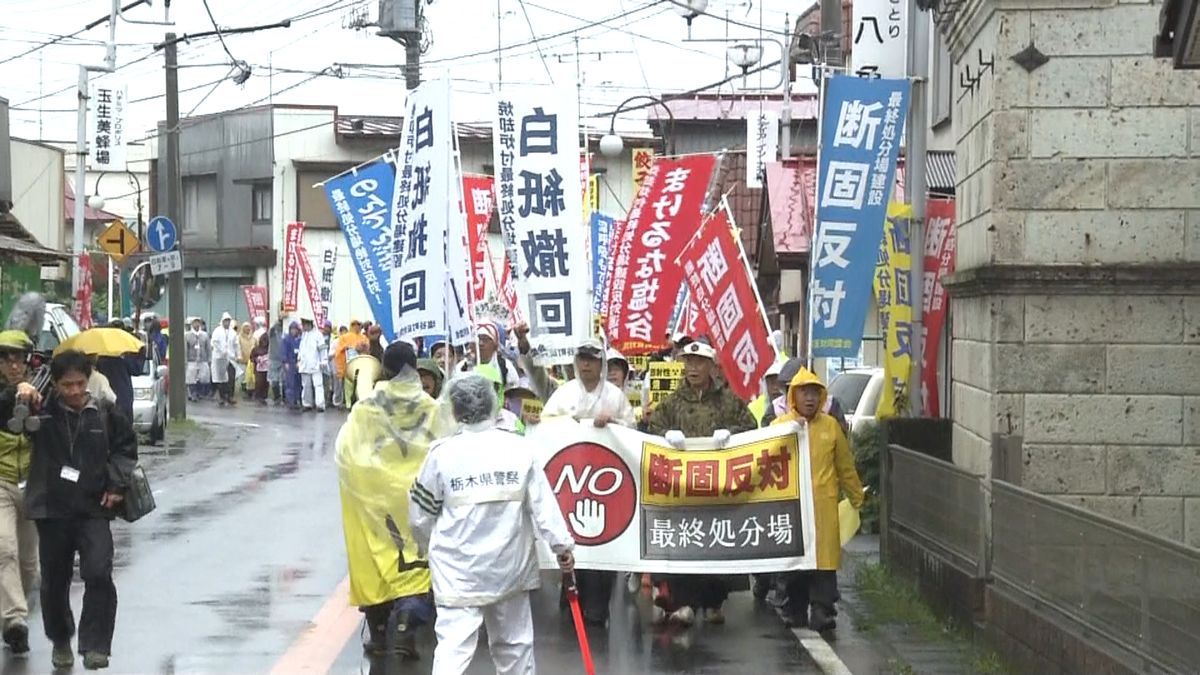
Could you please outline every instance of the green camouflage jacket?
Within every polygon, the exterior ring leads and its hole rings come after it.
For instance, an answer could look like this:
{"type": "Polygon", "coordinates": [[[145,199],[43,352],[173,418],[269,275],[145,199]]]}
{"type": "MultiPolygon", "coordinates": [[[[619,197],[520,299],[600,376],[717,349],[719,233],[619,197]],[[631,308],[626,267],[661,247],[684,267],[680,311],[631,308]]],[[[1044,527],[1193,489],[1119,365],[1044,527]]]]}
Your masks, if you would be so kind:
{"type": "Polygon", "coordinates": [[[681,430],[686,437],[707,437],[719,429],[726,429],[731,433],[738,433],[758,428],[755,420],[745,402],[739,398],[723,383],[717,383],[700,395],[685,383],[681,383],[680,389],[672,393],[653,410],[648,429],[649,433],[661,436],[670,430],[681,430]]]}

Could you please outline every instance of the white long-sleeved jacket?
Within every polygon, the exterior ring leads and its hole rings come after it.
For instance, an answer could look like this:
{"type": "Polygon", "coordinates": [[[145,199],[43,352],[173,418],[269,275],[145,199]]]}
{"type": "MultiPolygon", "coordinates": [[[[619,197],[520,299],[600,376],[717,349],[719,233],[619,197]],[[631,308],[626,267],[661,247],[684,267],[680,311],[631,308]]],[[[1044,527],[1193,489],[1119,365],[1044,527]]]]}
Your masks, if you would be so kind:
{"type": "Polygon", "coordinates": [[[556,554],[574,549],[574,542],[545,473],[535,460],[533,444],[524,438],[495,428],[492,421],[470,426],[432,446],[409,495],[410,526],[429,562],[435,599],[439,605],[451,607],[485,606],[539,586],[539,567],[534,535],[546,541],[556,554]]]}
{"type": "Polygon", "coordinates": [[[619,388],[607,381],[602,381],[594,391],[587,391],[577,377],[558,387],[550,397],[542,410],[541,417],[546,418],[557,416],[568,416],[578,419],[594,418],[602,414],[610,416],[613,422],[629,427],[635,426],[634,412],[625,395],[619,388]]]}
{"type": "Polygon", "coordinates": [[[297,355],[298,371],[303,374],[310,374],[319,372],[323,362],[327,360],[327,349],[323,335],[319,331],[312,329],[302,333],[297,355]]]}

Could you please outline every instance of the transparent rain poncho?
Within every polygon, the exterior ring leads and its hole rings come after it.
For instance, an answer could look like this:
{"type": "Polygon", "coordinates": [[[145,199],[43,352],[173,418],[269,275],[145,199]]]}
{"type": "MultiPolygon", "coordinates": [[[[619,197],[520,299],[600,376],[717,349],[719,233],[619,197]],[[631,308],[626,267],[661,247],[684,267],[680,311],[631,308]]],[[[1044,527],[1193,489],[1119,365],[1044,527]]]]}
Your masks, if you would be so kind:
{"type": "Polygon", "coordinates": [[[357,606],[375,605],[398,598],[430,592],[430,572],[408,525],[408,493],[433,442],[453,432],[441,404],[425,395],[417,372],[407,367],[390,381],[378,383],[371,396],[356,403],[337,437],[336,450],[345,539],[350,571],[350,603],[357,606]]]}

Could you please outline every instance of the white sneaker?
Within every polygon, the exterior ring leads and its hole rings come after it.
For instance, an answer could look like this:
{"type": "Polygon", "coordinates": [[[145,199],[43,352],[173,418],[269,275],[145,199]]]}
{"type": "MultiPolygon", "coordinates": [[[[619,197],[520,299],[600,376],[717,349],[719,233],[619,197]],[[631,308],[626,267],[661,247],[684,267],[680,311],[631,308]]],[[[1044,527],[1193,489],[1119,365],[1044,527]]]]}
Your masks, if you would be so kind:
{"type": "Polygon", "coordinates": [[[639,592],[641,588],[641,583],[640,574],[634,573],[626,573],[626,579],[627,591],[631,594],[635,594],[639,592]]]}
{"type": "Polygon", "coordinates": [[[667,618],[667,614],[665,610],[657,606],[652,606],[652,622],[655,624],[662,624],[666,622],[667,618]]]}
{"type": "Polygon", "coordinates": [[[695,616],[694,610],[689,606],[685,606],[673,612],[670,616],[671,621],[682,626],[689,626],[694,622],[695,616]]]}

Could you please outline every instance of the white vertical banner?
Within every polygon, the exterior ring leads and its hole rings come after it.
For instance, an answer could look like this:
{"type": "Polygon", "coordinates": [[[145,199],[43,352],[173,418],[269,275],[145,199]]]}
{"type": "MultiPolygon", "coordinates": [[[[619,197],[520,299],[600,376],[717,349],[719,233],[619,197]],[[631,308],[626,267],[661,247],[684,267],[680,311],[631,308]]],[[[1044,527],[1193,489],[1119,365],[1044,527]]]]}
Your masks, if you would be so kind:
{"type": "Polygon", "coordinates": [[[322,264],[319,281],[319,297],[323,311],[318,320],[322,321],[329,318],[329,310],[333,303],[333,290],[337,256],[337,247],[327,247],[323,250],[322,259],[322,264]]]}
{"type": "Polygon", "coordinates": [[[467,209],[464,190],[457,131],[457,126],[453,138],[451,172],[448,178],[451,200],[450,216],[447,229],[446,270],[446,295],[451,345],[464,346],[472,340],[472,332],[470,307],[473,303],[472,295],[471,254],[468,233],[467,209]]]}
{"type": "Polygon", "coordinates": [[[126,121],[127,87],[122,82],[91,82],[89,86],[88,114],[88,130],[87,135],[90,153],[86,164],[89,169],[100,171],[125,171],[127,166],[124,133],[126,121]]]}
{"type": "Polygon", "coordinates": [[[905,79],[907,75],[907,3],[902,0],[854,0],[853,12],[851,68],[856,75],[892,79],[905,79]]]}
{"type": "Polygon", "coordinates": [[[747,115],[747,137],[746,186],[750,188],[762,188],[767,163],[776,161],[779,143],[779,119],[774,111],[753,111],[747,115]]]}
{"type": "Polygon", "coordinates": [[[396,337],[410,339],[421,336],[447,333],[447,232],[450,219],[458,210],[453,165],[453,127],[450,116],[450,83],[444,79],[424,83],[408,95],[399,155],[399,170],[393,196],[395,230],[393,238],[392,301],[393,327],[396,337]]]}
{"type": "Polygon", "coordinates": [[[591,334],[590,268],[587,257],[586,228],[582,226],[582,185],[580,179],[580,149],[576,101],[561,92],[550,87],[516,91],[506,90],[499,93],[497,105],[495,156],[498,201],[510,259],[515,259],[515,271],[529,325],[534,361],[541,365],[571,363],[577,345],[591,334]]]}

